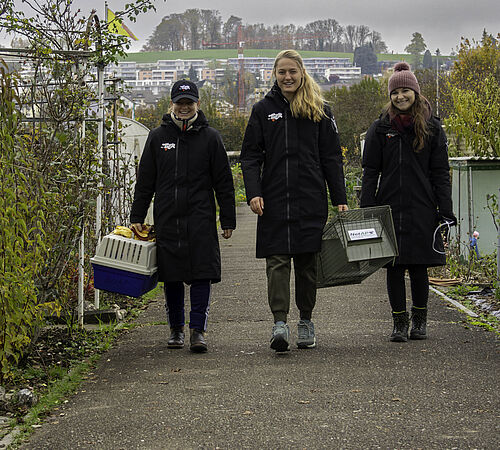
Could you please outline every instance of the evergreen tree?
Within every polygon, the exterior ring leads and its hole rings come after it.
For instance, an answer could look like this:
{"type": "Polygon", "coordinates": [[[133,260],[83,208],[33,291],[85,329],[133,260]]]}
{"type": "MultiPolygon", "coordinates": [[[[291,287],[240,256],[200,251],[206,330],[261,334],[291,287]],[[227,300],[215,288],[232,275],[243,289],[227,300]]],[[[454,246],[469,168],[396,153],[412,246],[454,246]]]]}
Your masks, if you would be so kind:
{"type": "Polygon", "coordinates": [[[426,45],[421,33],[417,32],[412,33],[412,39],[409,45],[405,46],[405,51],[413,56],[413,62],[414,68],[418,68],[420,65],[420,56],[425,49],[426,49],[426,45]]]}
{"type": "Polygon", "coordinates": [[[188,73],[188,78],[189,80],[194,82],[198,81],[198,79],[196,71],[193,67],[193,65],[191,65],[189,70],[188,73]]]}
{"type": "Polygon", "coordinates": [[[432,60],[432,56],[429,50],[427,49],[424,54],[423,61],[423,68],[426,69],[431,69],[433,66],[432,60]]]}
{"type": "Polygon", "coordinates": [[[361,67],[361,74],[373,74],[378,72],[377,57],[374,51],[372,44],[371,44],[360,47],[357,47],[354,52],[353,62],[355,66],[361,67]]]}

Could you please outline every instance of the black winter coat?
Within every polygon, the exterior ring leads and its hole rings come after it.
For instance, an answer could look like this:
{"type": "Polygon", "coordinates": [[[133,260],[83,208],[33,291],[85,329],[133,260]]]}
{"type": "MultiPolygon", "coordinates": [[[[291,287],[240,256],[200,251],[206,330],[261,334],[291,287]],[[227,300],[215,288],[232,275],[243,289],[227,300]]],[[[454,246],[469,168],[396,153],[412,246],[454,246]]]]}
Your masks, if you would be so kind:
{"type": "Polygon", "coordinates": [[[264,199],[264,214],[258,217],[256,256],[260,258],[280,254],[296,254],[320,251],[321,246],[321,236],[328,214],[327,193],[326,184],[328,184],[332,205],[347,204],[346,199],[341,150],[336,125],[329,108],[325,106],[327,117],[316,123],[311,120],[293,118],[288,103],[276,83],[271,91],[253,107],[244,138],[241,154],[241,164],[248,202],[257,195],[264,199]]]}
{"type": "Polygon", "coordinates": [[[182,132],[169,115],[164,115],[162,125],[150,132],[140,161],[138,176],[130,218],[131,223],[142,223],[154,194],[154,215],[157,249],[159,281],[190,281],[200,279],[209,279],[213,282],[219,282],[221,278],[220,252],[217,232],[214,190],[220,209],[220,221],[222,229],[236,229],[234,186],[226,152],[219,133],[210,127],[202,111],[198,111],[198,118],[187,132],[182,132]]]}
{"type": "MultiPolygon", "coordinates": [[[[389,118],[385,115],[373,123],[367,132],[363,156],[363,170],[361,200],[361,207],[380,205],[391,205],[399,251],[395,264],[420,264],[428,266],[444,265],[446,261],[445,255],[433,250],[433,236],[441,215],[451,217],[452,211],[450,178],[446,138],[438,118],[431,117],[429,124],[431,134],[426,140],[425,146],[420,152],[414,152],[412,145],[415,135],[412,127],[410,133],[401,134],[392,127],[389,118]]],[[[436,233],[435,249],[443,253],[443,244],[440,233],[436,233]]]]}

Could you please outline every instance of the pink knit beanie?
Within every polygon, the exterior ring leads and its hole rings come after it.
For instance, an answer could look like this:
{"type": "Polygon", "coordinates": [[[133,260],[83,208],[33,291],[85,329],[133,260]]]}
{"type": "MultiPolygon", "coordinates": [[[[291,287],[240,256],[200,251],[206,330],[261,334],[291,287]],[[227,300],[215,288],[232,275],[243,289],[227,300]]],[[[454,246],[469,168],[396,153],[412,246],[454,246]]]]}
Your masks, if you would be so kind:
{"type": "Polygon", "coordinates": [[[409,88],[416,92],[416,93],[420,94],[420,87],[416,78],[414,74],[411,72],[410,67],[406,62],[400,62],[394,65],[394,72],[389,79],[388,86],[389,96],[395,89],[402,88],[409,88]]]}

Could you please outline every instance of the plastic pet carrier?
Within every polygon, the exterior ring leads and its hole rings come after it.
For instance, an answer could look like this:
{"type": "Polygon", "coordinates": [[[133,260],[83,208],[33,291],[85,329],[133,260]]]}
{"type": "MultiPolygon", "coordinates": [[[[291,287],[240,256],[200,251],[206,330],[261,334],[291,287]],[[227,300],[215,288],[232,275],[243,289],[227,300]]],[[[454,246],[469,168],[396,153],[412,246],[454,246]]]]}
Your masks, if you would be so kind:
{"type": "Polygon", "coordinates": [[[389,206],[373,207],[349,210],[341,213],[325,226],[322,238],[322,247],[317,257],[318,269],[317,288],[360,283],[366,278],[397,256],[398,252],[391,210],[389,206]]]}
{"type": "Polygon", "coordinates": [[[96,254],[91,260],[94,272],[94,288],[134,297],[138,297],[151,290],[156,286],[158,281],[156,251],[156,242],[140,241],[113,234],[109,234],[103,238],[97,249],[96,254]]]}

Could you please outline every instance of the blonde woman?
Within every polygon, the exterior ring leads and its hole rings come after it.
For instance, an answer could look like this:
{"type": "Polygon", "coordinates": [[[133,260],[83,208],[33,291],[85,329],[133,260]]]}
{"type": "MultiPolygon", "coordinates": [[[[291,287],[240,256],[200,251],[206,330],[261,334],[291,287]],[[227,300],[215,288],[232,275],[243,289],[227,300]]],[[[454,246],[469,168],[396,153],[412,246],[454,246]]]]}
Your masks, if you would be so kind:
{"type": "Polygon", "coordinates": [[[278,352],[289,351],[290,333],[287,321],[290,305],[290,272],[293,259],[295,276],[295,299],[300,315],[297,340],[297,348],[312,348],[316,346],[314,326],[311,318],[316,300],[316,253],[320,250],[322,230],[326,222],[328,209],[327,186],[329,190],[331,202],[341,210],[347,210],[341,151],[336,123],[330,110],[323,100],[319,87],[306,70],[301,57],[295,50],[286,50],[279,53],[275,59],[273,71],[275,82],[269,93],[253,107],[244,138],[241,154],[241,161],[248,203],[252,211],[258,215],[256,254],[257,258],[266,258],[266,270],[268,282],[268,300],[275,323],[272,330],[271,348],[278,352]]]}

